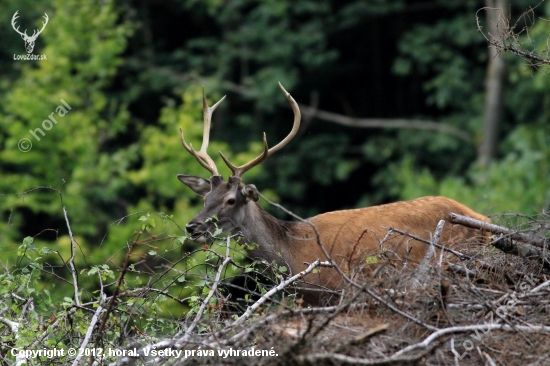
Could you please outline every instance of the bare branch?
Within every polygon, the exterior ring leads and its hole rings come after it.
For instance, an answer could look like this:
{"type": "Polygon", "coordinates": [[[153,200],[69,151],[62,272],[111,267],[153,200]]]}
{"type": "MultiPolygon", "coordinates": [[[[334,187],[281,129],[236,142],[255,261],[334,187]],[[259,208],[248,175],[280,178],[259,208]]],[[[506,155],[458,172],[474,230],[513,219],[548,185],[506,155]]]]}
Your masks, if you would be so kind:
{"type": "MultiPolygon", "coordinates": [[[[329,122],[356,128],[379,128],[402,129],[410,129],[427,130],[445,133],[458,138],[468,143],[472,143],[472,139],[471,135],[461,130],[445,124],[432,121],[408,119],[360,118],[356,118],[343,115],[318,109],[316,105],[310,106],[299,104],[300,111],[305,118],[311,119],[315,118],[329,122]]],[[[256,97],[258,94],[255,89],[229,82],[224,82],[223,87],[234,92],[251,97],[256,97]]]]}
{"type": "Polygon", "coordinates": [[[494,47],[498,56],[504,51],[508,51],[524,60],[529,66],[536,67],[543,65],[550,65],[550,58],[549,54],[550,50],[548,47],[540,53],[534,44],[534,42],[530,37],[530,31],[535,22],[535,18],[534,10],[544,2],[543,0],[534,7],[530,8],[520,15],[516,21],[512,23],[510,16],[507,16],[503,9],[499,8],[483,7],[476,12],[476,21],[477,29],[485,39],[489,43],[490,47],[494,47]],[[493,17],[498,19],[497,24],[490,24],[487,28],[496,30],[496,34],[489,33],[485,32],[481,23],[479,13],[482,11],[489,11],[498,12],[498,16],[493,17]],[[532,49],[527,49],[524,45],[529,42],[531,45],[532,49]]]}
{"type": "Polygon", "coordinates": [[[201,319],[203,315],[204,311],[210,300],[215,293],[218,287],[221,276],[224,269],[232,260],[230,256],[230,242],[231,238],[227,236],[226,243],[226,252],[225,257],[222,263],[218,268],[214,281],[207,296],[203,301],[191,325],[187,329],[184,336],[180,341],[184,342],[188,341],[189,337],[196,326],[201,319]]]}
{"type": "Polygon", "coordinates": [[[237,319],[232,325],[235,326],[242,324],[245,320],[251,316],[254,311],[272,296],[277,293],[281,291],[296,281],[302,278],[306,275],[310,273],[317,267],[321,265],[325,266],[330,265],[325,262],[321,262],[319,259],[309,265],[305,270],[287,279],[269,291],[265,294],[252,305],[247,308],[246,312],[237,319]]]}
{"type": "Polygon", "coordinates": [[[325,121],[339,124],[350,127],[361,128],[379,128],[402,129],[406,129],[429,130],[449,134],[469,143],[473,142],[471,136],[465,132],[448,125],[431,121],[420,120],[372,118],[355,118],[303,105],[299,105],[302,113],[309,118],[317,118],[325,121]]]}
{"type": "Polygon", "coordinates": [[[448,327],[448,328],[441,329],[433,333],[422,342],[411,345],[395,353],[390,359],[421,349],[426,349],[432,342],[445,335],[451,334],[480,331],[484,331],[499,330],[516,332],[517,330],[527,333],[550,333],[550,326],[534,325],[517,325],[511,326],[506,324],[488,323],[465,326],[448,327]]]}
{"type": "Polygon", "coordinates": [[[78,285],[77,272],[74,263],[75,258],[77,250],[76,249],[76,243],[73,236],[65,206],[63,205],[62,207],[71,242],[71,256],[68,262],[70,267],[73,279],[73,283],[75,296],[75,304],[80,307],[79,289],[78,285]]]}
{"type": "Polygon", "coordinates": [[[518,240],[539,247],[544,248],[548,248],[548,240],[527,235],[504,227],[489,223],[485,222],[461,215],[454,213],[450,213],[450,219],[452,223],[458,224],[472,228],[483,230],[490,232],[494,234],[500,234],[505,235],[511,239],[518,240]]]}
{"type": "Polygon", "coordinates": [[[85,337],[80,346],[77,355],[72,364],[73,366],[77,366],[79,364],[80,360],[85,354],[83,351],[87,346],[91,338],[96,325],[99,320],[100,315],[103,310],[103,303],[105,299],[105,295],[106,294],[102,293],[103,301],[99,303],[98,307],[92,318],[90,325],[87,330],[85,337]]]}

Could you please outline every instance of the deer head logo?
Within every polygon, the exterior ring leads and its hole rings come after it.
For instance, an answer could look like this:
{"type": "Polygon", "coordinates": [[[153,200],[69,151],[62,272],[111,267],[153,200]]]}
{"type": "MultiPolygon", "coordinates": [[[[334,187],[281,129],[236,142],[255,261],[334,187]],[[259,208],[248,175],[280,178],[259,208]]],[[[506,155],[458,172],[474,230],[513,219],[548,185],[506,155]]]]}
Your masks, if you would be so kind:
{"type": "Polygon", "coordinates": [[[16,28],[16,20],[18,17],[18,10],[13,16],[11,23],[14,30],[21,35],[25,43],[25,47],[28,54],[32,53],[36,40],[39,34],[43,31],[47,24],[49,19],[46,13],[44,14],[45,21],[40,31],[34,30],[33,34],[30,36],[27,35],[26,28],[24,32],[19,31],[19,27],[16,28]]]}

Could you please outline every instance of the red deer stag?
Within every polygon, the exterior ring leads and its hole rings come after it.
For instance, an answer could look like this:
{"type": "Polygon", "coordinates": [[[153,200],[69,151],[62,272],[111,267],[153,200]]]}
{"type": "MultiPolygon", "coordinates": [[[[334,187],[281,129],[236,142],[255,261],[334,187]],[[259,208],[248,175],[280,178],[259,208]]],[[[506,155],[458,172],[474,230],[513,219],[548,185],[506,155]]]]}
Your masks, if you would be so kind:
{"type": "MultiPolygon", "coordinates": [[[[301,117],[298,105],[289,93],[279,84],[281,89],[290,103],[294,113],[294,121],[292,129],[288,136],[275,146],[268,148],[265,132],[263,137],[264,149],[263,153],[242,166],[235,166],[220,152],[222,158],[233,173],[226,183],[219,174],[216,165],[207,152],[212,114],[225,97],[209,108],[203,91],[204,125],[203,141],[200,150],[196,151],[185,141],[183,132],[180,128],[182,144],[212,176],[208,179],[187,175],[177,175],[178,179],[199,195],[204,197],[204,208],[185,226],[194,241],[204,242],[217,227],[222,229],[224,233],[241,233],[245,242],[259,245],[250,254],[252,258],[287,265],[293,275],[300,272],[317,259],[328,260],[320,246],[322,244],[333,260],[346,272],[364,267],[374,256],[381,257],[382,252],[390,253],[396,263],[407,261],[414,264],[421,262],[428,249],[427,244],[397,235],[385,238],[389,227],[405,230],[418,237],[428,239],[440,220],[449,220],[449,213],[453,212],[487,222],[488,218],[453,200],[445,197],[428,197],[371,207],[330,212],[310,218],[303,222],[289,222],[276,219],[257,204],[260,196],[255,184],[243,184],[242,175],[288,144],[298,131],[301,117]]],[[[343,280],[334,269],[323,268],[320,272],[308,274],[304,279],[309,287],[301,292],[308,302],[319,303],[319,289],[339,290],[343,284],[343,280]]],[[[444,228],[439,243],[451,248],[459,243],[472,240],[481,235],[479,231],[447,223],[444,228]]]]}

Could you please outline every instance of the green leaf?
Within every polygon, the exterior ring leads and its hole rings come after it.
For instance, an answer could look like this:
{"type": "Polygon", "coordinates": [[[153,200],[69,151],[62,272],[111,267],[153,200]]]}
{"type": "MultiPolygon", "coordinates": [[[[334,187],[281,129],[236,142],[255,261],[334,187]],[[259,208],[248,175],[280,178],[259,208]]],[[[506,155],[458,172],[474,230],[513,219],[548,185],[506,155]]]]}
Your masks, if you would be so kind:
{"type": "Polygon", "coordinates": [[[367,264],[374,264],[378,263],[378,259],[377,256],[370,256],[368,257],[367,257],[365,261],[366,261],[367,264]]]}

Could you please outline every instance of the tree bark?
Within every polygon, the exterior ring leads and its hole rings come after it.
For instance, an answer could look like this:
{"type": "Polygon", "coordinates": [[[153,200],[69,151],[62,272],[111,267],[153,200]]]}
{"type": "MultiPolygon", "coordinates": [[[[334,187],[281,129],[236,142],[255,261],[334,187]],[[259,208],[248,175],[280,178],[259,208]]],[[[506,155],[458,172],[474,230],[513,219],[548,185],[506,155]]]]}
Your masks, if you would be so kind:
{"type": "MultiPolygon", "coordinates": [[[[483,167],[487,167],[495,157],[497,149],[500,129],[503,113],[503,86],[506,75],[506,65],[504,59],[495,47],[489,47],[489,58],[486,85],[486,98],[484,116],[483,136],[481,144],[478,151],[478,163],[483,167]]],[[[507,5],[504,0],[486,0],[487,12],[487,21],[490,34],[493,38],[500,40],[499,30],[499,18],[507,16],[507,5]]]]}

